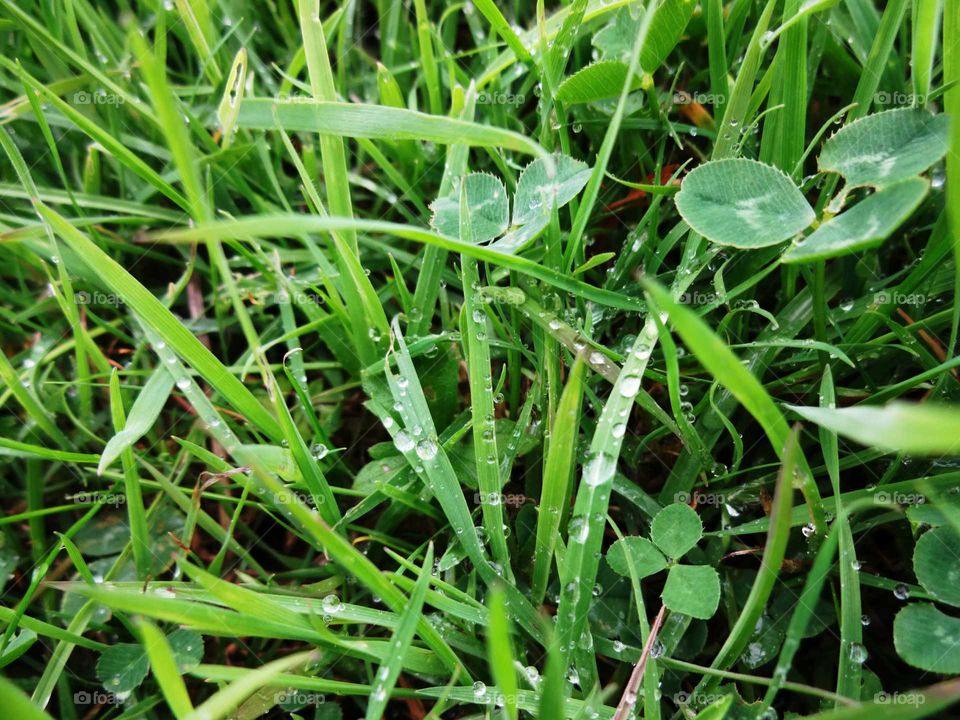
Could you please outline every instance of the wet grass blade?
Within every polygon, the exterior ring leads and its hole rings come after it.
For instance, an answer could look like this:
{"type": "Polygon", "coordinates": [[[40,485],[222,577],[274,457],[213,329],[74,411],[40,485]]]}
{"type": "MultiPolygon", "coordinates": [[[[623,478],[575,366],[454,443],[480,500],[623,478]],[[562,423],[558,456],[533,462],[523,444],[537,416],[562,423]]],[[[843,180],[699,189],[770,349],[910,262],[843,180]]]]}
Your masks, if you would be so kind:
{"type": "Polygon", "coordinates": [[[387,662],[381,665],[377,672],[366,713],[367,720],[376,720],[382,716],[401,670],[403,657],[413,639],[422,610],[433,567],[433,548],[431,544],[427,549],[418,579],[410,595],[409,604],[401,616],[391,642],[391,652],[387,662]]]}
{"type": "Polygon", "coordinates": [[[193,706],[170,645],[163,633],[151,622],[144,620],[138,623],[143,643],[150,661],[150,667],[171,710],[176,718],[184,718],[193,711],[193,706]]]}
{"type": "Polygon", "coordinates": [[[267,663],[236,680],[217,692],[191,712],[184,716],[184,720],[220,720],[231,716],[234,710],[248,697],[261,688],[268,685],[275,677],[314,658],[314,653],[307,652],[293,654],[267,663]]]}
{"type": "Polygon", "coordinates": [[[461,144],[476,147],[492,147],[545,158],[549,162],[550,156],[541,146],[516,132],[477,123],[388,106],[324,101],[310,103],[283,101],[253,97],[242,100],[237,126],[248,129],[269,130],[274,129],[276,117],[284,128],[293,131],[305,131],[345,137],[391,140],[417,140],[445,144],[461,144]]]}
{"type": "Polygon", "coordinates": [[[124,300],[143,322],[152,328],[177,354],[181,359],[191,365],[241,413],[271,438],[279,439],[281,435],[277,422],[243,384],[155,297],[129,273],[60,215],[45,205],[39,203],[38,210],[54,231],[72,248],[109,288],[124,300]]]}
{"type": "Polygon", "coordinates": [[[575,467],[577,437],[579,433],[580,410],[583,390],[584,361],[579,357],[572,367],[558,405],[551,434],[551,442],[544,467],[536,532],[533,578],[531,585],[531,599],[536,606],[542,603],[551,571],[556,540],[561,529],[561,522],[569,503],[573,475],[575,467]]]}
{"type": "Polygon", "coordinates": [[[548,268],[525,257],[497,251],[482,245],[476,245],[420,228],[385,221],[279,214],[255,216],[240,220],[204,224],[191,229],[171,230],[158,235],[157,240],[176,242],[187,242],[207,238],[251,240],[260,237],[274,237],[315,232],[331,232],[351,228],[361,232],[382,233],[455,252],[527,275],[583,298],[606,306],[639,312],[644,309],[644,304],[636,299],[618,292],[602,289],[577,280],[564,273],[548,268]]]}
{"type": "MultiPolygon", "coordinates": [[[[731,666],[745,649],[778,579],[790,534],[790,514],[793,503],[793,478],[800,468],[799,431],[795,430],[789,434],[782,455],[783,461],[772,503],[770,527],[757,575],[737,620],[711,664],[712,668],[725,669],[731,666]]],[[[697,687],[697,692],[706,691],[718,682],[717,677],[705,677],[697,687]]]]}
{"type": "MultiPolygon", "coordinates": [[[[461,271],[464,299],[461,322],[470,390],[474,458],[480,494],[483,523],[495,562],[499,564],[508,578],[512,578],[510,557],[503,531],[504,523],[502,504],[500,500],[503,483],[500,476],[500,460],[497,445],[492,371],[487,330],[488,321],[485,311],[477,262],[469,257],[461,256],[461,271]]],[[[473,238],[465,182],[460,182],[460,238],[466,242],[472,242],[473,238]]]]}
{"type": "Polygon", "coordinates": [[[489,614],[489,628],[487,644],[488,660],[497,689],[495,702],[500,703],[502,697],[503,713],[508,720],[517,720],[518,714],[516,699],[518,689],[517,674],[514,666],[515,658],[510,637],[511,631],[505,595],[501,588],[494,586],[489,594],[488,600],[489,614]]]}
{"type": "Polygon", "coordinates": [[[162,368],[158,368],[147,380],[130,409],[123,424],[109,441],[101,454],[96,473],[100,475],[126,450],[131,447],[152,428],[166,403],[174,386],[173,378],[162,368]]]}

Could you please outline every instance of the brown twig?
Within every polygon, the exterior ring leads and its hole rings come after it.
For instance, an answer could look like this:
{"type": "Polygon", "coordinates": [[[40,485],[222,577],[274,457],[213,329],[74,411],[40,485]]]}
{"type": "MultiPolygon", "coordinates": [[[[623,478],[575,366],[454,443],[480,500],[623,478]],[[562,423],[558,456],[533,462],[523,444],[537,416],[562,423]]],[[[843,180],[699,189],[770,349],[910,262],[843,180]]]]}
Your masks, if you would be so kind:
{"type": "Polygon", "coordinates": [[[645,668],[646,663],[654,643],[655,643],[666,613],[666,607],[662,605],[652,625],[641,655],[632,672],[612,720],[626,720],[631,714],[636,703],[645,668]]]}

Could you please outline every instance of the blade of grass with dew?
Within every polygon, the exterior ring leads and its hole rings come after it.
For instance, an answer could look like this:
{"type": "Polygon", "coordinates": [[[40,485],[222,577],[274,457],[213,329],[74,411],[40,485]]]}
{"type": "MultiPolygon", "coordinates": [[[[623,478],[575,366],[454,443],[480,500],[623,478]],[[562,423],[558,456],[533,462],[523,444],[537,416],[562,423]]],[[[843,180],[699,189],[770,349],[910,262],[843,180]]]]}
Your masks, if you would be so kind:
{"type": "MultiPolygon", "coordinates": [[[[394,346],[391,352],[396,362],[398,375],[390,369],[390,354],[385,360],[385,373],[393,399],[397,405],[401,423],[397,423],[386,411],[380,410],[378,414],[398,449],[414,469],[421,468],[425,483],[439,503],[453,531],[483,580],[488,583],[501,582],[501,576],[486,558],[474,527],[472,518],[455,471],[445,450],[437,441],[436,430],[425,399],[420,381],[399,326],[399,320],[393,319],[393,336],[394,346]]],[[[537,613],[526,597],[514,585],[506,585],[511,613],[536,640],[542,637],[537,613]]]]}
{"type": "Polygon", "coordinates": [[[433,566],[433,547],[431,543],[427,549],[418,579],[410,596],[409,604],[401,616],[391,642],[391,652],[386,662],[382,664],[377,672],[374,684],[367,707],[366,716],[367,720],[376,720],[382,716],[401,671],[403,657],[412,641],[422,609],[428,588],[433,566]]]}
{"type": "Polygon", "coordinates": [[[101,454],[97,469],[98,476],[102,474],[126,449],[130,448],[147,433],[157,420],[167,401],[174,387],[173,378],[161,367],[150,375],[138,394],[122,426],[107,443],[101,454]]]}
{"type": "Polygon", "coordinates": [[[535,543],[533,577],[531,583],[531,599],[535,605],[541,604],[545,595],[550,575],[557,536],[561,529],[562,517],[568,507],[575,464],[576,441],[579,433],[584,367],[583,359],[578,357],[570,372],[559,402],[551,434],[551,442],[543,471],[535,543]]]}
{"type": "Polygon", "coordinates": [[[241,677],[217,692],[185,716],[183,720],[220,720],[231,716],[234,710],[248,697],[261,688],[267,685],[269,681],[286,671],[314,659],[315,653],[305,652],[290,655],[267,663],[241,677]]]}
{"type": "MultiPolygon", "coordinates": [[[[853,535],[841,498],[838,437],[836,433],[821,425],[818,433],[826,467],[837,503],[835,523],[838,527],[840,594],[840,642],[836,693],[857,700],[861,693],[862,663],[857,659],[862,655],[863,627],[861,621],[862,614],[857,556],[853,535]]],[[[829,408],[836,406],[836,393],[831,369],[828,364],[824,369],[820,390],[820,406],[829,408]]]]}
{"type": "Polygon", "coordinates": [[[518,716],[516,697],[518,690],[514,654],[510,638],[511,632],[505,594],[498,585],[493,585],[488,597],[489,621],[487,643],[488,661],[497,690],[495,702],[500,703],[502,697],[503,713],[508,720],[517,720],[518,716]]]}
{"type": "Polygon", "coordinates": [[[734,157],[741,137],[739,129],[745,126],[756,77],[763,52],[766,48],[763,38],[767,30],[776,3],[770,0],[765,7],[756,24],[735,82],[724,107],[723,114],[711,155],[711,159],[715,160],[734,157]]]}
{"type": "MultiPolygon", "coordinates": [[[[709,667],[717,669],[725,669],[734,663],[746,647],[778,579],[790,534],[790,515],[793,504],[793,477],[801,468],[801,458],[799,442],[799,429],[789,433],[782,454],[782,466],[778,477],[771,509],[770,526],[759,569],[748,596],[735,623],[709,667]]],[[[697,686],[696,692],[708,692],[720,679],[716,677],[705,676],[697,686]]]]}
{"type": "MultiPolygon", "coordinates": [[[[708,371],[729,390],[760,424],[777,455],[782,458],[789,434],[789,427],[783,414],[775,404],[763,386],[722,341],[696,313],[674,301],[666,290],[654,281],[646,279],[641,282],[660,307],[666,310],[674,328],[708,371]]],[[[802,452],[797,449],[799,459],[801,488],[813,515],[813,522],[818,533],[823,534],[827,528],[819,491],[802,452]]]]}
{"type": "MultiPolygon", "coordinates": [[[[503,530],[504,522],[502,505],[500,501],[502,485],[499,469],[500,461],[497,444],[490,351],[487,335],[487,318],[485,313],[477,262],[469,257],[461,256],[461,273],[464,300],[461,319],[470,391],[474,459],[481,498],[481,508],[483,523],[495,562],[502,567],[507,578],[513,578],[510,556],[503,530]]],[[[467,243],[472,242],[473,234],[465,182],[460,182],[460,238],[467,243]]]]}
{"type": "Polygon", "coordinates": [[[156,679],[162,693],[175,717],[179,719],[189,714],[194,709],[170,645],[163,633],[153,623],[142,619],[138,625],[150,664],[151,671],[156,679]]]}
{"type": "MultiPolygon", "coordinates": [[[[488,287],[483,290],[484,294],[492,300],[517,306],[532,323],[540,327],[574,354],[580,353],[581,346],[600,347],[596,342],[591,343],[583,337],[582,333],[571,326],[558,315],[544,309],[542,305],[522,291],[517,292],[518,288],[500,288],[488,287]]],[[[657,421],[676,435],[680,434],[678,427],[669,414],[661,408],[645,389],[641,388],[638,392],[635,400],[642,410],[648,413],[657,421]]],[[[620,367],[599,350],[583,354],[584,363],[610,383],[614,383],[620,371],[620,367]]]]}
{"type": "MultiPolygon", "coordinates": [[[[119,452],[122,464],[127,511],[130,528],[130,540],[139,579],[146,580],[151,572],[151,544],[139,478],[132,449],[128,446],[119,452]]],[[[118,374],[115,370],[110,377],[110,404],[112,421],[116,432],[123,432],[127,419],[118,374]]],[[[164,370],[159,369],[157,374],[166,374],[164,370]]]]}
{"type": "Polygon", "coordinates": [[[153,329],[163,342],[175,350],[176,354],[198,371],[234,408],[270,437],[278,440],[282,435],[276,421],[244,385],[154,296],[119,264],[110,257],[60,215],[40,202],[37,209],[54,231],[82,258],[84,263],[114,292],[124,300],[143,322],[153,329]]]}
{"type": "MultiPolygon", "coordinates": [[[[431,244],[424,248],[420,272],[418,276],[413,298],[413,306],[418,310],[418,314],[410,320],[410,331],[421,335],[426,334],[429,330],[440,289],[440,279],[447,257],[447,251],[431,244]]],[[[461,142],[448,146],[442,178],[438,190],[438,197],[447,197],[453,190],[455,180],[466,175],[469,155],[469,146],[461,142]]],[[[464,91],[459,88],[453,89],[451,115],[463,121],[472,121],[476,108],[477,94],[475,86],[471,85],[464,91]]]]}
{"type": "MultiPolygon", "coordinates": [[[[247,450],[227,427],[204,393],[182,366],[173,351],[165,345],[159,346],[148,330],[148,338],[167,369],[176,379],[177,385],[205,423],[208,431],[242,466],[250,469],[250,476],[255,483],[259,495],[269,501],[302,530],[305,538],[314,546],[325,551],[330,558],[368,588],[395,612],[401,612],[407,603],[407,598],[390,583],[373,563],[348,540],[330,528],[315,511],[310,509],[288,490],[282,482],[265,468],[257,456],[247,450]]],[[[433,627],[423,617],[419,627],[420,636],[445,665],[451,669],[459,664],[456,656],[433,627]]],[[[465,680],[471,679],[465,672],[465,680]]]]}
{"type": "Polygon", "coordinates": [[[588,222],[593,212],[614,146],[616,142],[632,86],[631,80],[640,68],[640,56],[646,42],[650,27],[659,3],[650,3],[645,9],[632,47],[626,80],[620,94],[618,102],[607,129],[589,180],[582,195],[564,251],[563,266],[568,271],[580,262],[581,242],[588,222]]]}
{"type": "Polygon", "coordinates": [[[194,228],[165,231],[153,237],[158,241],[189,242],[209,236],[220,238],[248,240],[260,237],[294,236],[311,232],[331,232],[351,227],[360,232],[382,233],[456,252],[530,276],[585,299],[610,307],[637,312],[644,311],[644,304],[640,301],[617,292],[602,289],[574,279],[568,275],[548,268],[524,257],[494,250],[486,246],[472,244],[424,229],[386,221],[280,214],[249,217],[244,219],[201,224],[194,228]]]}
{"type": "MultiPolygon", "coordinates": [[[[560,574],[561,591],[556,632],[560,648],[565,660],[587,630],[586,620],[598,569],[603,530],[613,481],[629,415],[656,338],[656,324],[648,317],[604,405],[590,444],[568,529],[568,543],[560,574]]],[[[585,670],[584,676],[596,675],[585,670]]]]}
{"type": "Polygon", "coordinates": [[[249,129],[269,130],[274,128],[274,113],[286,130],[312,132],[346,137],[391,140],[417,140],[445,144],[461,144],[473,147],[493,147],[549,159],[549,154],[535,142],[516,132],[478,123],[388,106],[328,101],[296,102],[250,97],[241,102],[238,126],[249,129]]]}
{"type": "Polygon", "coordinates": [[[274,387],[272,392],[277,415],[285,440],[307,486],[322,518],[332,526],[336,526],[342,518],[336,499],[324,474],[319,465],[319,458],[314,456],[298,429],[288,408],[278,389],[274,387]]]}

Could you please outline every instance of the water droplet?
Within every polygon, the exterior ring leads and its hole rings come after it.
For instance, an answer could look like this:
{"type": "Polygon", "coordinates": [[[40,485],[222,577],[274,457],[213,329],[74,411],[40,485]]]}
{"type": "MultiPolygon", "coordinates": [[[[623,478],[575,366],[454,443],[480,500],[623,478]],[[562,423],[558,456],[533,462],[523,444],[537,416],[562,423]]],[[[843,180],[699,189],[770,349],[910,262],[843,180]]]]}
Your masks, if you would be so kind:
{"type": "Polygon", "coordinates": [[[338,596],[334,594],[331,594],[324,597],[322,601],[322,606],[325,613],[337,613],[343,608],[338,596]]]}
{"type": "Polygon", "coordinates": [[[416,453],[422,460],[427,461],[431,460],[437,456],[438,449],[436,444],[432,439],[426,438],[417,443],[416,448],[416,453]]]}
{"type": "Polygon", "coordinates": [[[405,431],[401,429],[394,438],[394,443],[397,449],[402,453],[408,452],[414,448],[415,443],[412,437],[405,431]]]}
{"type": "Polygon", "coordinates": [[[612,480],[616,470],[616,458],[612,455],[600,452],[596,454],[588,460],[584,468],[583,475],[583,480],[586,485],[590,487],[596,487],[612,480]]]}
{"type": "Polygon", "coordinates": [[[849,654],[851,661],[857,664],[863,664],[869,655],[863,645],[859,643],[852,643],[849,648],[849,654]]]}
{"type": "Polygon", "coordinates": [[[907,600],[909,597],[909,590],[906,585],[901,583],[896,585],[893,592],[895,597],[899,600],[907,600]]]}
{"type": "Polygon", "coordinates": [[[641,384],[641,380],[639,375],[628,375],[619,381],[620,394],[626,398],[633,398],[638,394],[641,384]]]}

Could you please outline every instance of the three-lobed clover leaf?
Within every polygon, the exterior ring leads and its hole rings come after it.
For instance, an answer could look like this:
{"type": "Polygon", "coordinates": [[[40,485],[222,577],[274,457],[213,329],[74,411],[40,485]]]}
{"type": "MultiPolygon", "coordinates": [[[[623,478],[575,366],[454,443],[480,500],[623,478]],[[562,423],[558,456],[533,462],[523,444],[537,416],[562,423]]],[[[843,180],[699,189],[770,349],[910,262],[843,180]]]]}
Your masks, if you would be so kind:
{"type": "MultiPolygon", "coordinates": [[[[463,180],[474,243],[484,243],[500,236],[507,229],[509,222],[509,203],[506,190],[500,179],[488,173],[470,173],[463,180]]],[[[434,214],[430,224],[439,232],[454,238],[460,238],[460,199],[458,192],[447,197],[439,198],[432,203],[431,208],[434,214]]]]}
{"type": "Polygon", "coordinates": [[[873,114],[849,124],[834,134],[825,142],[818,159],[820,171],[840,173],[849,187],[863,186],[885,187],[922,173],[944,156],[949,146],[949,118],[944,115],[933,115],[925,111],[913,108],[901,108],[873,114]]]}
{"type": "Polygon", "coordinates": [[[920,204],[927,192],[929,184],[924,178],[914,177],[878,190],[848,210],[821,225],[810,235],[792,247],[783,257],[783,263],[793,263],[821,260],[868,249],[882,243],[909,217],[920,204]]]}
{"type": "Polygon", "coordinates": [[[675,503],[664,508],[654,517],[651,527],[651,539],[669,559],[677,559],[694,547],[702,537],[703,527],[699,516],[690,506],[683,503],[675,503]]]}
{"type": "MultiPolygon", "coordinates": [[[[567,105],[590,103],[619,96],[628,79],[629,67],[626,63],[614,60],[602,60],[586,66],[563,81],[557,89],[556,100],[567,105]]],[[[631,91],[642,87],[642,77],[635,74],[631,81],[631,91]]]]}
{"type": "Polygon", "coordinates": [[[549,219],[553,204],[558,208],[563,207],[573,199],[587,183],[591,174],[591,169],[583,162],[562,154],[554,154],[553,159],[555,170],[554,176],[550,176],[545,158],[539,158],[531,162],[519,176],[515,197],[512,224],[516,226],[549,219]]]}
{"type": "Polygon", "coordinates": [[[914,553],[914,570],[920,584],[938,601],[960,608],[960,536],[952,527],[942,526],[928,531],[921,536],[916,543],[914,553]]]}
{"type": "Polygon", "coordinates": [[[948,674],[960,673],[960,650],[956,643],[956,638],[960,636],[960,619],[947,615],[930,603],[911,603],[897,614],[894,625],[894,644],[899,656],[910,665],[927,671],[948,674]]]}
{"type": "MultiPolygon", "coordinates": [[[[512,223],[510,217],[510,205],[506,190],[501,180],[487,173],[472,173],[465,176],[462,186],[470,219],[471,242],[480,244],[496,240],[490,246],[502,252],[516,252],[535,239],[549,223],[553,207],[561,208],[568,203],[583,189],[591,176],[591,169],[583,162],[562,154],[552,156],[555,172],[551,176],[546,158],[539,158],[531,162],[520,175],[514,197],[512,223]]],[[[448,236],[461,239],[460,210],[460,189],[450,195],[437,199],[431,205],[432,212],[431,225],[436,231],[448,236]]]]}
{"type": "MultiPolygon", "coordinates": [[[[842,128],[825,142],[818,159],[820,171],[839,173],[847,183],[830,207],[841,207],[850,189],[865,186],[875,188],[875,192],[844,213],[826,221],[783,255],[786,263],[818,261],[871,248],[885,241],[919,207],[930,185],[919,175],[944,156],[948,146],[949,118],[914,108],[903,108],[870,115],[842,128]]],[[[802,233],[816,218],[813,210],[789,177],[776,168],[754,160],[739,158],[708,162],[694,169],[684,180],[675,201],[677,210],[691,228],[716,244],[752,250],[778,244],[802,233]]]]}
{"type": "MultiPolygon", "coordinates": [[[[960,619],[947,614],[929,602],[910,603],[897,614],[894,624],[894,643],[899,656],[912,666],[932,672],[953,674],[960,672],[960,647],[955,642],[960,633],[960,619]]],[[[937,601],[956,608],[960,607],[960,536],[952,526],[944,525],[927,531],[917,541],[914,552],[914,570],[919,582],[931,597],[937,601]]]]}
{"type": "MultiPolygon", "coordinates": [[[[143,644],[127,643],[118,643],[107,648],[103,651],[96,665],[97,675],[106,690],[117,694],[129,692],[137,688],[144,680],[151,666],[143,644]]],[[[199,664],[203,656],[204,644],[202,636],[194,629],[180,628],[171,632],[167,637],[179,670],[184,673],[199,664]]]]}
{"type": "Polygon", "coordinates": [[[717,611],[720,595],[719,575],[711,566],[683,565],[675,561],[694,547],[702,537],[702,523],[696,512],[686,504],[677,503],[664,508],[654,517],[651,527],[651,540],[634,536],[622,538],[609,547],[606,557],[609,566],[620,575],[640,579],[657,573],[669,567],[668,575],[661,597],[664,605],[672,611],[701,619],[708,619],[717,611]]]}
{"type": "Polygon", "coordinates": [[[608,563],[613,570],[624,577],[631,577],[631,568],[639,580],[667,568],[667,561],[659,550],[648,539],[637,536],[629,536],[616,541],[608,550],[606,557],[608,563]]]}
{"type": "Polygon", "coordinates": [[[685,177],[675,200],[677,208],[683,218],[694,230],[717,244],[746,249],[754,249],[779,244],[791,238],[810,226],[817,216],[800,191],[784,173],[775,167],[753,160],[738,158],[714,161],[698,166],[685,177]]]}
{"type": "Polygon", "coordinates": [[[671,611],[681,613],[699,619],[708,619],[713,616],[719,604],[720,594],[719,576],[714,568],[704,565],[673,565],[670,569],[661,597],[664,603],[671,611]]]}

